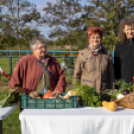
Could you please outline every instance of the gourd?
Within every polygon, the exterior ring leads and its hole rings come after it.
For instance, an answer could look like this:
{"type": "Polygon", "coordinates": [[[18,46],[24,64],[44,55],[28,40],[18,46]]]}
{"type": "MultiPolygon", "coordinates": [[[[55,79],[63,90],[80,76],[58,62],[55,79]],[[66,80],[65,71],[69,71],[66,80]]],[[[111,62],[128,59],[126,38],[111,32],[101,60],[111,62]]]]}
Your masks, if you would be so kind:
{"type": "Polygon", "coordinates": [[[49,89],[43,96],[44,99],[47,99],[52,97],[51,91],[49,89]]]}
{"type": "Polygon", "coordinates": [[[102,106],[109,110],[114,111],[116,110],[118,106],[117,105],[114,101],[109,102],[105,101],[103,101],[102,104],[102,106]]]}

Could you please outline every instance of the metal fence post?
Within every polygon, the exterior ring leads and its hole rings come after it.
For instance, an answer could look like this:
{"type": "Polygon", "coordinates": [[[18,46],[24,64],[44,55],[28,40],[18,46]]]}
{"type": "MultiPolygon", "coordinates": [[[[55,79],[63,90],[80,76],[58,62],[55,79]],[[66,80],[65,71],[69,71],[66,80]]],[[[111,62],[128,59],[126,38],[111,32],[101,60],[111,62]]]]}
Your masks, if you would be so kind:
{"type": "Polygon", "coordinates": [[[12,51],[10,51],[10,72],[12,75],[12,51]]]}
{"type": "Polygon", "coordinates": [[[71,52],[71,57],[74,57],[74,52],[71,52]]]}
{"type": "Polygon", "coordinates": [[[55,52],[52,52],[53,57],[55,57],[55,52]]]}

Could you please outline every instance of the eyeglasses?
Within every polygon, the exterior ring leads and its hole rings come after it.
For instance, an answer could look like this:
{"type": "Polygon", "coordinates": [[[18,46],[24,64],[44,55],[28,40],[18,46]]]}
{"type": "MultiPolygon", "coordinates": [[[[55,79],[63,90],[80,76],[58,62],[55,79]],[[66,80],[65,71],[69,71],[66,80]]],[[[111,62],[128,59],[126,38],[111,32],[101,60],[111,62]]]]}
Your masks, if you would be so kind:
{"type": "Polygon", "coordinates": [[[91,40],[95,40],[94,39],[100,40],[102,38],[100,37],[90,37],[91,40]]]}
{"type": "Polygon", "coordinates": [[[45,49],[46,51],[46,46],[40,46],[42,47],[37,47],[37,49],[41,50],[45,49]]]}

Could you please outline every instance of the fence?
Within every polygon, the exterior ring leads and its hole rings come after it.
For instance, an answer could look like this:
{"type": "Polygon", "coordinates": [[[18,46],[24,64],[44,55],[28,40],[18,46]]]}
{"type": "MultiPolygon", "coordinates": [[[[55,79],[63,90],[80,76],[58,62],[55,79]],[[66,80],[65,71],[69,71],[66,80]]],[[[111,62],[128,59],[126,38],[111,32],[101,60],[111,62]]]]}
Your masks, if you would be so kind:
{"type": "MultiPolygon", "coordinates": [[[[5,68],[3,64],[3,69],[4,69],[8,69],[6,71],[10,74],[12,74],[13,69],[15,64],[16,64],[15,61],[15,59],[17,59],[16,61],[20,58],[22,57],[16,56],[18,52],[19,54],[19,52],[23,55],[28,55],[32,52],[29,50],[20,50],[22,51],[14,50],[0,50],[0,59],[1,59],[3,58],[3,61],[2,63],[1,61],[0,64],[1,67],[3,63],[6,64],[9,64],[5,67],[7,68],[5,68]],[[4,60],[5,59],[8,59],[8,62],[5,61],[7,60],[4,60]]],[[[48,51],[49,54],[54,57],[58,59],[63,58],[61,57],[70,58],[77,58],[77,55],[79,51],[48,51]],[[69,57],[67,56],[70,55],[69,57]]],[[[113,56],[113,64],[114,62],[114,53],[115,52],[111,51],[113,56]]]]}

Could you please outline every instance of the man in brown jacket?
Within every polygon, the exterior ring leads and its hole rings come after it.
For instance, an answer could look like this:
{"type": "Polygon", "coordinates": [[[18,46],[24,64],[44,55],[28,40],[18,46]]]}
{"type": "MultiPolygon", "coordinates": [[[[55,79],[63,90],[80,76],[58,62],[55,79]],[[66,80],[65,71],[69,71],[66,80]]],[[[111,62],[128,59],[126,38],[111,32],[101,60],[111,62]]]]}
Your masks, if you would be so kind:
{"type": "Polygon", "coordinates": [[[21,58],[16,66],[12,76],[9,85],[11,91],[15,86],[20,86],[18,87],[25,88],[35,90],[37,90],[41,92],[46,92],[46,90],[50,90],[56,93],[56,94],[58,93],[65,92],[66,83],[65,80],[65,76],[63,71],[61,67],[55,58],[52,57],[47,55],[47,44],[46,40],[42,37],[35,37],[32,41],[31,40],[30,47],[33,53],[32,55],[25,56],[21,58]]]}
{"type": "Polygon", "coordinates": [[[101,42],[103,33],[101,28],[99,27],[90,27],[89,29],[88,27],[87,33],[89,45],[84,49],[80,51],[77,57],[74,74],[74,76],[78,81],[84,85],[84,84],[94,87],[99,94],[100,92],[101,94],[102,90],[109,89],[113,89],[114,74],[112,57],[111,52],[102,46],[101,42]]]}

